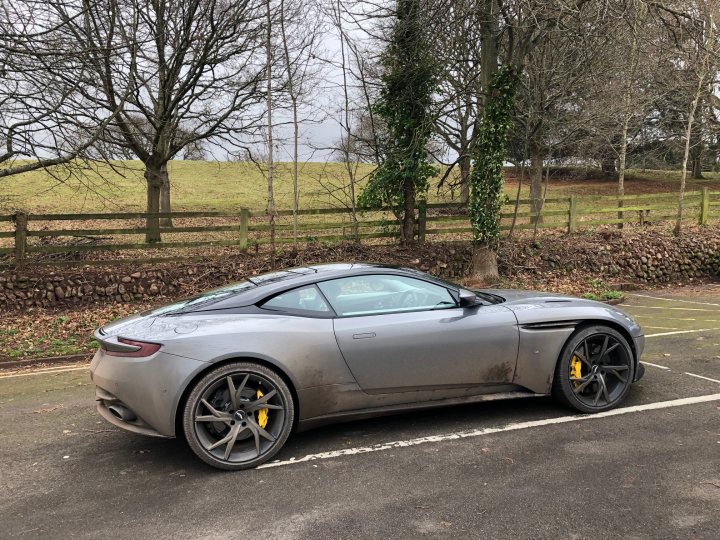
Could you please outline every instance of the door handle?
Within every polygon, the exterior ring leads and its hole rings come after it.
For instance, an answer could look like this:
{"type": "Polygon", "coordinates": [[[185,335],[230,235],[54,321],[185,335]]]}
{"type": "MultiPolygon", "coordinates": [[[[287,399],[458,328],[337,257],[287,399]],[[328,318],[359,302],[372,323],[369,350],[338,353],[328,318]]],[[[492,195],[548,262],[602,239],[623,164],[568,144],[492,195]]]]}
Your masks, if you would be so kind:
{"type": "Polygon", "coordinates": [[[368,332],[370,333],[365,333],[353,334],[352,338],[355,339],[367,339],[376,337],[376,333],[372,332],[368,332]]]}

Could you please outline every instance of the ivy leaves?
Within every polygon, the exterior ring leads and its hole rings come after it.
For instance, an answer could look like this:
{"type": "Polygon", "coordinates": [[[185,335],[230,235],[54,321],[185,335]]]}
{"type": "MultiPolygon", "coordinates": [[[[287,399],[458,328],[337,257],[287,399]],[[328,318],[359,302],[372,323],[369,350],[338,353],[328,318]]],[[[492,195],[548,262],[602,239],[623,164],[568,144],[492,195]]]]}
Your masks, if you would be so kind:
{"type": "Polygon", "coordinates": [[[503,202],[503,166],[506,156],[508,137],[512,124],[518,80],[517,71],[511,66],[502,66],[494,75],[489,86],[487,103],[479,127],[479,134],[473,153],[474,163],[470,179],[470,198],[468,207],[473,234],[473,243],[496,249],[499,242],[500,232],[500,213],[503,202]]]}

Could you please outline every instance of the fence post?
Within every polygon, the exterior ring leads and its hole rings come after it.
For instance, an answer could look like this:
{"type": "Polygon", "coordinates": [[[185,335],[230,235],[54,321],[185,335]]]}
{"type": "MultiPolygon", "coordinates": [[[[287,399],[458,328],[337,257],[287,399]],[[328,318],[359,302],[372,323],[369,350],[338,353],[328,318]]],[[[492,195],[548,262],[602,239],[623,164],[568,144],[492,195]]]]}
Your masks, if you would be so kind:
{"type": "Polygon", "coordinates": [[[702,187],[702,197],[700,210],[699,225],[706,225],[708,220],[709,207],[710,197],[710,193],[708,187],[702,187]]]}
{"type": "Polygon", "coordinates": [[[427,208],[425,202],[423,202],[419,205],[418,214],[418,239],[419,243],[425,243],[426,229],[427,208]]]}
{"type": "Polygon", "coordinates": [[[577,200],[575,195],[572,195],[569,199],[569,214],[568,229],[568,233],[574,233],[576,229],[577,200]]]}
{"type": "Polygon", "coordinates": [[[248,232],[250,212],[247,208],[242,208],[240,211],[240,219],[239,242],[239,246],[242,251],[246,251],[248,247],[248,232]]]}
{"type": "Polygon", "coordinates": [[[27,230],[28,216],[26,212],[19,211],[14,214],[13,218],[15,225],[15,265],[19,268],[24,265],[25,254],[27,245],[27,230]]]}

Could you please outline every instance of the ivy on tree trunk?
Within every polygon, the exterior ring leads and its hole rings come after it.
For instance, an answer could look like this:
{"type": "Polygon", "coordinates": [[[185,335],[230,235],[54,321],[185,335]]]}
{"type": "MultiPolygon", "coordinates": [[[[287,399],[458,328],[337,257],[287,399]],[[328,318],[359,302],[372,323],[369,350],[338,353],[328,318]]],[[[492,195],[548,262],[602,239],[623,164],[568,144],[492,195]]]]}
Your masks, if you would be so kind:
{"type": "Polygon", "coordinates": [[[473,231],[473,243],[478,253],[477,262],[485,268],[475,268],[476,273],[485,274],[497,274],[497,270],[494,255],[499,243],[500,229],[500,212],[503,201],[503,167],[507,152],[508,135],[512,125],[518,79],[517,71],[511,66],[502,66],[494,75],[488,88],[486,105],[479,126],[479,133],[473,153],[474,162],[470,180],[471,185],[470,198],[468,210],[473,231]]]}
{"type": "Polygon", "coordinates": [[[427,145],[433,131],[433,120],[431,116],[432,96],[437,84],[437,69],[428,45],[427,26],[421,0],[397,0],[396,17],[390,42],[382,55],[381,62],[383,69],[380,97],[373,108],[385,122],[387,129],[384,139],[384,155],[381,163],[371,175],[368,183],[359,198],[360,205],[366,207],[391,206],[400,223],[401,242],[406,243],[415,242],[415,205],[425,200],[428,187],[428,179],[436,173],[436,169],[429,163],[427,145]]]}

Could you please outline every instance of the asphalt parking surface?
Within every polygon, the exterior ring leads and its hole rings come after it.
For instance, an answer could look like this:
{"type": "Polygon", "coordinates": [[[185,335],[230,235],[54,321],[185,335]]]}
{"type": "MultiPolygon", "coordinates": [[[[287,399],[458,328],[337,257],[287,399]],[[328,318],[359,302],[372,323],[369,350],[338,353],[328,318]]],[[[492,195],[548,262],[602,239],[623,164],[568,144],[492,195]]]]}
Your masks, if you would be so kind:
{"type": "Polygon", "coordinates": [[[595,538],[717,538],[720,527],[720,286],[702,290],[628,294],[623,308],[638,318],[648,336],[645,355],[646,375],[633,389],[620,415],[579,419],[547,397],[455,407],[344,424],[293,435],[273,467],[235,473],[216,472],[195,458],[182,442],[147,438],[123,432],[104,422],[95,414],[92,389],[85,366],[52,368],[44,372],[0,373],[0,537],[109,538],[356,538],[376,537],[595,538]]]}

